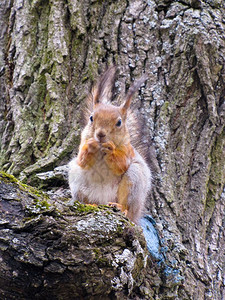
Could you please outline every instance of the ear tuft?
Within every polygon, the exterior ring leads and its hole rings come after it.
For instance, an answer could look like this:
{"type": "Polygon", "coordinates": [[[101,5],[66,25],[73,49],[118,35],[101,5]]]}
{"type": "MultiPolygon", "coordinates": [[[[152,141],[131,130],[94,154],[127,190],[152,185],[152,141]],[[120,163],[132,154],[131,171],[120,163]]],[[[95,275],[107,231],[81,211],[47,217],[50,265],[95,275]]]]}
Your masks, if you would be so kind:
{"type": "Polygon", "coordinates": [[[145,74],[140,77],[142,78],[140,78],[132,84],[127,93],[125,98],[125,102],[122,106],[122,110],[124,113],[129,109],[131,102],[131,101],[133,97],[136,92],[147,79],[149,77],[145,74]]]}
{"type": "Polygon", "coordinates": [[[99,103],[106,103],[111,101],[112,95],[112,90],[115,82],[116,68],[115,66],[111,66],[102,74],[97,83],[92,90],[91,94],[93,103],[94,106],[98,104],[99,103]]]}

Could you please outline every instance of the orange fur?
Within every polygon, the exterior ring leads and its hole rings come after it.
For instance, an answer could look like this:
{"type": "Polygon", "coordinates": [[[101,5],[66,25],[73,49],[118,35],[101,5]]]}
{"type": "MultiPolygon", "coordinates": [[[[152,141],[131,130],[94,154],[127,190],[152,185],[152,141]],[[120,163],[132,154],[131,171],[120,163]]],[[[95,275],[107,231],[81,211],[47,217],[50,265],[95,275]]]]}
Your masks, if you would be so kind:
{"type": "Polygon", "coordinates": [[[80,146],[80,148],[77,159],[77,163],[81,168],[85,169],[89,169],[94,165],[96,158],[96,152],[97,152],[99,148],[99,144],[93,139],[88,139],[90,140],[86,140],[83,145],[80,146]]]}
{"type": "Polygon", "coordinates": [[[131,160],[134,156],[134,150],[130,143],[127,145],[122,145],[118,147],[115,146],[113,142],[103,143],[104,150],[103,150],[106,154],[104,157],[105,161],[110,169],[114,174],[119,176],[125,173],[127,170],[130,164],[131,160]]]}
{"type": "Polygon", "coordinates": [[[118,202],[122,207],[121,211],[128,211],[128,198],[131,186],[132,186],[132,184],[128,178],[126,177],[128,176],[124,176],[119,185],[118,192],[117,191],[118,202]]]}
{"type": "Polygon", "coordinates": [[[151,173],[145,161],[139,153],[141,138],[136,137],[141,133],[138,129],[137,120],[129,110],[132,98],[135,93],[146,80],[145,76],[141,77],[138,81],[134,82],[125,96],[123,103],[119,106],[115,106],[110,103],[113,95],[112,89],[115,81],[116,68],[112,66],[102,75],[93,89],[87,100],[84,118],[86,125],[81,134],[81,142],[78,155],[70,164],[69,181],[73,199],[78,199],[84,203],[88,203],[105,204],[110,203],[118,207],[133,221],[137,223],[142,213],[146,198],[151,182],[151,173]]]}

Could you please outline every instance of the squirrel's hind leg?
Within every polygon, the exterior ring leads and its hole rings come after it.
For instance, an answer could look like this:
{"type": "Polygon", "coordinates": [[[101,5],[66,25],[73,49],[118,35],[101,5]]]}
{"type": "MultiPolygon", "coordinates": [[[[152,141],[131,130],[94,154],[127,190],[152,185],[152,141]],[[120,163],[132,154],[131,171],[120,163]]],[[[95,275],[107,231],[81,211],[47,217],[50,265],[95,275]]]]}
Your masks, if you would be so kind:
{"type": "Polygon", "coordinates": [[[133,186],[132,188],[133,183],[127,175],[124,175],[119,185],[118,190],[118,204],[121,205],[122,209],[121,210],[126,212],[126,215],[129,219],[135,223],[138,223],[138,221],[141,215],[142,209],[138,203],[139,202],[137,198],[135,204],[135,198],[134,201],[131,201],[132,195],[133,186]]]}
{"type": "Polygon", "coordinates": [[[130,191],[131,186],[132,184],[128,177],[125,175],[124,175],[121,180],[119,184],[117,195],[118,200],[118,204],[121,206],[121,210],[124,211],[128,211],[128,198],[130,191]]]}
{"type": "Polygon", "coordinates": [[[137,223],[141,216],[144,206],[144,202],[142,198],[141,200],[141,195],[138,195],[138,193],[132,193],[135,189],[136,183],[132,181],[131,180],[128,175],[124,175],[119,185],[118,190],[118,202],[122,207],[121,211],[126,211],[126,215],[129,219],[135,223],[137,223]]]}
{"type": "Polygon", "coordinates": [[[118,188],[118,193],[117,195],[118,199],[118,203],[122,205],[123,209],[121,210],[127,210],[127,217],[137,224],[143,213],[144,212],[146,199],[151,185],[151,172],[144,160],[139,156],[129,167],[127,171],[123,176],[118,188]]]}

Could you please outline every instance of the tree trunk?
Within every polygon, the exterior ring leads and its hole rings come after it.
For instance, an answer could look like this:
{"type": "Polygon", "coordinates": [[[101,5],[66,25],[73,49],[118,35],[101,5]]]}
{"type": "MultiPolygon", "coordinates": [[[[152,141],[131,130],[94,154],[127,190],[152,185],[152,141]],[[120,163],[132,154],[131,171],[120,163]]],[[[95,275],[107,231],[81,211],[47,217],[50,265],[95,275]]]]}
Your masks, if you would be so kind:
{"type": "MultiPolygon", "coordinates": [[[[148,74],[148,81],[137,97],[134,106],[137,112],[145,119],[143,131],[145,140],[151,145],[151,165],[154,172],[154,184],[148,204],[148,209],[155,221],[161,236],[164,241],[163,246],[169,248],[166,253],[167,259],[183,277],[176,289],[170,296],[179,299],[214,299],[219,300],[225,298],[225,256],[224,252],[225,244],[224,230],[225,214],[225,103],[224,99],[225,93],[225,5],[223,0],[208,0],[158,1],[146,0],[90,1],[62,0],[52,1],[32,0],[6,0],[1,3],[0,14],[0,81],[1,151],[0,162],[2,169],[14,174],[29,182],[34,182],[35,173],[52,170],[57,166],[67,163],[77,151],[80,132],[80,107],[98,73],[104,70],[106,65],[114,63],[118,66],[119,73],[114,94],[124,93],[132,81],[144,72],[148,74]]],[[[170,297],[168,292],[164,297],[170,297]]]]}

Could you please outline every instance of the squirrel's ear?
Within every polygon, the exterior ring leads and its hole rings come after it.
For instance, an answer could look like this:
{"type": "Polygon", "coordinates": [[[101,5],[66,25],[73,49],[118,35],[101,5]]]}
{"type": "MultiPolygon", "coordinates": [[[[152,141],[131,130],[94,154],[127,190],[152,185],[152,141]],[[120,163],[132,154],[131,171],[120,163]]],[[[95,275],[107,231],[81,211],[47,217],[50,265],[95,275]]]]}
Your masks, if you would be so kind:
{"type": "Polygon", "coordinates": [[[126,114],[128,109],[129,109],[131,102],[132,99],[135,93],[147,79],[147,75],[145,74],[140,77],[142,78],[140,78],[132,84],[127,93],[125,97],[125,101],[122,105],[121,107],[123,114],[126,114]]]}
{"type": "Polygon", "coordinates": [[[112,96],[112,92],[113,86],[115,82],[116,67],[115,66],[111,66],[102,74],[97,83],[93,88],[91,94],[92,99],[93,103],[93,106],[97,105],[98,103],[102,103],[102,102],[106,103],[111,101],[112,96]]]}

